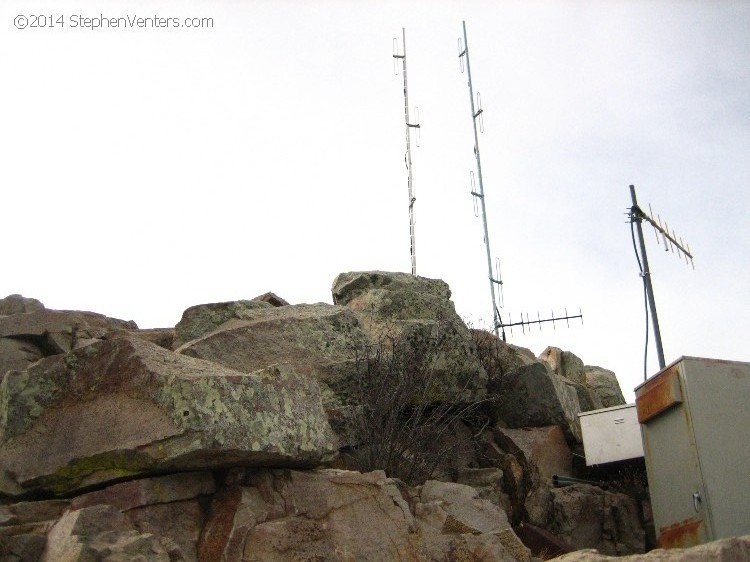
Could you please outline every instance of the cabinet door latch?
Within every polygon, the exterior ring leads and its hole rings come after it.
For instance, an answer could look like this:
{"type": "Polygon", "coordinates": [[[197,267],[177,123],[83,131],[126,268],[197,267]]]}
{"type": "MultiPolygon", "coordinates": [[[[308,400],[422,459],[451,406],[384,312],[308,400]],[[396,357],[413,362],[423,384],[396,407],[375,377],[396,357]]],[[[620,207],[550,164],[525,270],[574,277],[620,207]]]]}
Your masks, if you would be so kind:
{"type": "Polygon", "coordinates": [[[699,491],[695,491],[693,494],[693,503],[695,511],[698,512],[700,507],[700,504],[702,500],[701,495],[699,491]]]}

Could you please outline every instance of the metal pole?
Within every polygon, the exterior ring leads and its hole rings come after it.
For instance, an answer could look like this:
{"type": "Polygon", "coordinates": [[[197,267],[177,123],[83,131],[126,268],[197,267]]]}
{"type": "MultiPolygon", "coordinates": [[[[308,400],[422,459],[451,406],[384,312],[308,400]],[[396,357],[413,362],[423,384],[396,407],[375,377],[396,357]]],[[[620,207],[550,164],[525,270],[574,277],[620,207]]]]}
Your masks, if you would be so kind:
{"type": "MultiPolygon", "coordinates": [[[[481,202],[481,207],[488,267],[488,276],[490,285],[492,302],[494,330],[496,337],[500,337],[499,330],[501,323],[497,307],[492,270],[490,243],[488,232],[481,163],[478,141],[478,136],[476,119],[478,115],[475,111],[473,87],[471,77],[468,43],[465,21],[462,21],[464,41],[464,51],[466,58],[466,64],[468,79],[468,83],[470,94],[471,110],[475,141],[474,150],[477,163],[477,167],[479,186],[479,198],[481,202]]],[[[505,334],[503,328],[502,338],[505,342],[505,334]]]]}
{"type": "Polygon", "coordinates": [[[642,212],[638,205],[634,185],[629,185],[633,207],[631,211],[631,217],[636,223],[637,230],[643,262],[643,272],[642,274],[646,288],[648,301],[651,312],[655,341],[660,369],[665,369],[665,363],[661,337],[655,303],[654,295],[642,229],[642,212]]]}
{"type": "Polygon", "coordinates": [[[413,189],[413,177],[411,153],[410,133],[410,129],[413,125],[409,121],[409,110],[408,99],[407,76],[406,52],[405,33],[405,28],[402,28],[403,54],[402,58],[404,82],[405,119],[407,154],[408,186],[409,208],[410,255],[411,259],[411,271],[412,275],[416,275],[415,229],[414,218],[414,207],[415,199],[413,189]]]}

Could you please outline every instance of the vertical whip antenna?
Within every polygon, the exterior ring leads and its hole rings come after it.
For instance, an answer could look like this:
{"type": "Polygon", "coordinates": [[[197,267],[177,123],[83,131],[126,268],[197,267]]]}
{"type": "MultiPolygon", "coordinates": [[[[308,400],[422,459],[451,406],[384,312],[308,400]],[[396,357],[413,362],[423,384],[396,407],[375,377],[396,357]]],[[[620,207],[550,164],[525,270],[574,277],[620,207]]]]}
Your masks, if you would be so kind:
{"type": "Polygon", "coordinates": [[[405,127],[406,149],[405,160],[408,176],[408,193],[409,227],[411,270],[412,275],[416,275],[415,221],[414,212],[414,207],[416,199],[414,189],[413,171],[411,149],[411,128],[416,129],[417,137],[417,146],[420,146],[420,136],[419,109],[415,107],[416,119],[416,123],[411,123],[409,113],[405,33],[405,28],[402,28],[402,39],[403,53],[399,55],[398,48],[398,42],[397,38],[393,38],[393,45],[394,73],[398,75],[398,60],[401,60],[403,72],[403,82],[405,127]]]}

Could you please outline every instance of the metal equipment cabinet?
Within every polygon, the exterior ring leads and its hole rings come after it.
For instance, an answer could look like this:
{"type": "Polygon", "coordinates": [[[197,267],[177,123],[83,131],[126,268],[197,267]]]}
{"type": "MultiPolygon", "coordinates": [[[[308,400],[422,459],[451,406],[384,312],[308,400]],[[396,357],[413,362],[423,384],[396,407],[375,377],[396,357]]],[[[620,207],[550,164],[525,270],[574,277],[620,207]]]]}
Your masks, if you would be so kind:
{"type": "Polygon", "coordinates": [[[635,389],[638,420],[641,425],[650,492],[657,538],[661,547],[686,547],[722,538],[750,534],[750,388],[750,363],[688,357],[682,357],[635,389]]]}
{"type": "Polygon", "coordinates": [[[590,466],[643,457],[644,455],[640,425],[637,419],[635,404],[627,404],[585,412],[579,414],[586,464],[590,466]]]}

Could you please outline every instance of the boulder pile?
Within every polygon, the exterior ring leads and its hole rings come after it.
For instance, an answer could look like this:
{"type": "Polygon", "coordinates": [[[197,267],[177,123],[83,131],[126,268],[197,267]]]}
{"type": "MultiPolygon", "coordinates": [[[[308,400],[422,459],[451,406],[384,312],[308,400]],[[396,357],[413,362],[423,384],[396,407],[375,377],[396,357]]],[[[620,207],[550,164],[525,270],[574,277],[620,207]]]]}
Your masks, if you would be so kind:
{"type": "MultiPolygon", "coordinates": [[[[579,412],[624,403],[614,373],[586,365],[572,353],[549,347],[538,359],[528,350],[503,343],[487,332],[470,330],[457,314],[445,282],[398,273],[352,272],[338,275],[332,287],[333,304],[290,304],[271,292],[251,300],[196,305],[186,310],[175,328],[139,329],[136,324],[90,312],[47,310],[41,302],[15,294],[0,300],[0,561],[252,561],[297,560],[530,561],[546,552],[594,548],[605,554],[631,554],[645,551],[646,501],[587,483],[555,488],[553,475],[576,475],[575,453],[580,451],[579,412]],[[438,385],[433,393],[392,414],[407,417],[410,412],[461,411],[463,415],[450,417],[440,438],[452,453],[440,458],[426,481],[406,482],[381,470],[355,471],[357,458],[378,453],[346,431],[350,421],[368,408],[355,391],[367,362],[396,352],[404,349],[438,385]]],[[[399,451],[405,460],[417,458],[415,447],[436,447],[441,444],[413,442],[399,451]]]]}

